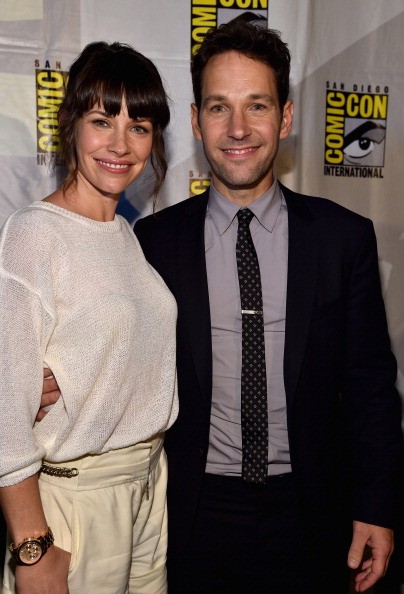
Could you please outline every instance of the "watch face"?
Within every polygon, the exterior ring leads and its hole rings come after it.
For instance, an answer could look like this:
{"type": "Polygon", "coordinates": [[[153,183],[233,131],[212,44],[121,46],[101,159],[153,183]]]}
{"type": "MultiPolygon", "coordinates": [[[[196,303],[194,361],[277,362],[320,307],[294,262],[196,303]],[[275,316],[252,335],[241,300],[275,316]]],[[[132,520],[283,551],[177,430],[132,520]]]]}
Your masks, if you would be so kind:
{"type": "Polygon", "coordinates": [[[36,540],[32,540],[25,543],[20,547],[18,556],[22,563],[30,565],[35,563],[41,558],[42,554],[42,548],[40,543],[36,540]]]}

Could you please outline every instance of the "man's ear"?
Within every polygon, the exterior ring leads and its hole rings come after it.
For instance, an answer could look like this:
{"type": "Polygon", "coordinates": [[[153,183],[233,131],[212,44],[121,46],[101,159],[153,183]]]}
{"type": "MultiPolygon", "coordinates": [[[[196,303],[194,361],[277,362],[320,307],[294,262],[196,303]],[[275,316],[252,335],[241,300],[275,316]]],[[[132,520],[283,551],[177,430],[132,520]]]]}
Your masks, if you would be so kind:
{"type": "Polygon", "coordinates": [[[283,108],[282,119],[281,127],[279,135],[280,139],[284,139],[288,137],[291,131],[293,118],[294,109],[294,105],[292,100],[288,100],[283,108]]]}
{"type": "Polygon", "coordinates": [[[202,140],[202,137],[199,124],[199,113],[197,105],[193,102],[191,105],[191,121],[192,129],[195,140],[199,141],[202,140]]]}

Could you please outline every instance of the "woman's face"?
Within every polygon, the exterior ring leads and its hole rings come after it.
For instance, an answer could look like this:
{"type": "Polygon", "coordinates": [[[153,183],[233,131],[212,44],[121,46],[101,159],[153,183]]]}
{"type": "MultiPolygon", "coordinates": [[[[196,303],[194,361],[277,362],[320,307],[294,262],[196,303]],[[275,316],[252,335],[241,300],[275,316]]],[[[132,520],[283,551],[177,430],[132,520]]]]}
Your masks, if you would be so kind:
{"type": "Polygon", "coordinates": [[[92,189],[106,196],[118,197],[140,174],[145,168],[152,150],[153,128],[152,122],[146,119],[132,120],[128,114],[126,104],[123,100],[120,113],[116,116],[107,116],[103,109],[103,105],[96,105],[82,116],[77,124],[75,137],[78,163],[77,189],[83,184],[87,190],[92,189]]]}

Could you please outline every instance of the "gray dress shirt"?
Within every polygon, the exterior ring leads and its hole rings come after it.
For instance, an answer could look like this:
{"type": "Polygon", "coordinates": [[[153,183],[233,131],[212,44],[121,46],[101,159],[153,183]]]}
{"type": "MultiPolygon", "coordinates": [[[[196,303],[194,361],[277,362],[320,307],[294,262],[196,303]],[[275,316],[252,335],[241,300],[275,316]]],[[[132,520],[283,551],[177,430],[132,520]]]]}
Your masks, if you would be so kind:
{"type": "MultiPolygon", "coordinates": [[[[213,360],[213,384],[209,447],[206,472],[223,475],[241,476],[242,450],[241,425],[241,369],[242,351],[241,330],[242,326],[240,296],[235,252],[237,235],[238,221],[236,216],[239,206],[225,198],[211,186],[205,225],[205,250],[210,304],[213,360]]],[[[268,414],[269,442],[268,475],[291,472],[286,413],[286,401],[283,372],[283,362],[285,331],[288,243],[288,229],[287,206],[276,180],[269,190],[249,206],[254,215],[250,227],[260,266],[263,297],[265,344],[268,391],[268,414]]]]}

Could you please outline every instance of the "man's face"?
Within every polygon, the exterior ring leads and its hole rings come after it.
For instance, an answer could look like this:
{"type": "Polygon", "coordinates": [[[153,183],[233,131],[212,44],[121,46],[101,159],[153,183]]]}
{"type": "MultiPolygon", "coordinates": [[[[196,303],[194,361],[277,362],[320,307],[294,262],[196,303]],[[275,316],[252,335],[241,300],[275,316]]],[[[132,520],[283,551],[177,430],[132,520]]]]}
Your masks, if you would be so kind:
{"type": "Polygon", "coordinates": [[[244,205],[250,203],[267,191],[273,182],[273,163],[278,150],[279,139],[286,138],[290,132],[293,113],[293,104],[289,100],[281,112],[273,71],[265,64],[249,58],[235,51],[230,51],[211,58],[203,71],[202,100],[200,111],[193,103],[191,114],[194,137],[203,141],[205,155],[211,167],[214,185],[219,192],[231,201],[244,205]]]}

